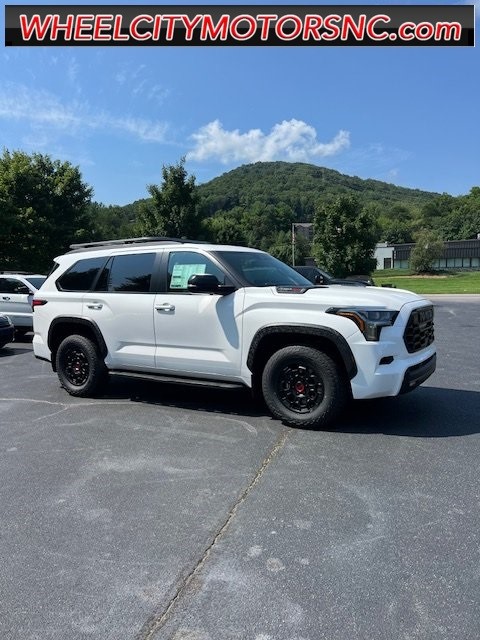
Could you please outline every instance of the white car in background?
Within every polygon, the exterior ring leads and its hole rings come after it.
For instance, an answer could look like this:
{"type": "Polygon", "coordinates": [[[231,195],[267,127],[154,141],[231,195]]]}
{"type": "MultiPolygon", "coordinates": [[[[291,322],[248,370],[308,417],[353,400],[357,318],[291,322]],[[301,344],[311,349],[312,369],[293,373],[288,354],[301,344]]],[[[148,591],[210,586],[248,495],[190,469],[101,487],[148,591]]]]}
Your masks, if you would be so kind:
{"type": "Polygon", "coordinates": [[[33,330],[33,321],[32,300],[34,295],[46,279],[45,275],[25,273],[16,273],[5,271],[0,271],[0,314],[4,314],[8,316],[14,325],[17,334],[22,335],[33,330]]]}

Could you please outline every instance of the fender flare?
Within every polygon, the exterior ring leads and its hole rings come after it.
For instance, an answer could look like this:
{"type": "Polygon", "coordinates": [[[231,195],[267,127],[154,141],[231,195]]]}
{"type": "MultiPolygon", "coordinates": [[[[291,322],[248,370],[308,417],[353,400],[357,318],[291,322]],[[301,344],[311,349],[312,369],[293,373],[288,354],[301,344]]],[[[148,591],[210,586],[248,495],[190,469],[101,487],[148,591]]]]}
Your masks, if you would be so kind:
{"type": "Polygon", "coordinates": [[[49,350],[52,352],[52,346],[55,329],[58,325],[72,324],[88,327],[94,334],[98,344],[102,358],[105,358],[108,352],[106,344],[102,334],[97,324],[92,320],[80,317],[70,316],[60,316],[52,320],[49,329],[47,342],[49,350]]]}
{"type": "Polygon", "coordinates": [[[348,376],[350,380],[356,376],[358,371],[355,359],[349,345],[344,337],[337,330],[327,327],[320,327],[300,324],[296,325],[287,324],[289,325],[273,325],[262,328],[257,331],[251,343],[247,359],[247,367],[252,371],[256,352],[261,342],[266,336],[278,334],[281,335],[292,335],[311,336],[329,341],[337,350],[343,362],[348,376]]]}

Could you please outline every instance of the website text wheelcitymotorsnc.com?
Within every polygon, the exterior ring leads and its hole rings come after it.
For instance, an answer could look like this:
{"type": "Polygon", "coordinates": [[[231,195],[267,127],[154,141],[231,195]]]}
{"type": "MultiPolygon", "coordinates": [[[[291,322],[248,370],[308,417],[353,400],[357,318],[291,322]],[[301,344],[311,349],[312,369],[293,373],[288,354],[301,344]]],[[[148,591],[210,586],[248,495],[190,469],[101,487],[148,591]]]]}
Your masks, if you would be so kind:
{"type": "Polygon", "coordinates": [[[57,7],[54,14],[51,6],[6,6],[6,45],[59,44],[101,44],[226,45],[355,45],[396,44],[473,45],[473,31],[474,27],[473,6],[444,5],[343,7],[324,6],[280,7],[272,6],[272,12],[258,12],[259,7],[247,6],[225,7],[208,7],[209,12],[201,12],[202,6],[178,7],[178,12],[172,13],[172,7],[148,7],[152,11],[140,13],[138,6],[115,7],[115,14],[109,6],[57,7]]]}

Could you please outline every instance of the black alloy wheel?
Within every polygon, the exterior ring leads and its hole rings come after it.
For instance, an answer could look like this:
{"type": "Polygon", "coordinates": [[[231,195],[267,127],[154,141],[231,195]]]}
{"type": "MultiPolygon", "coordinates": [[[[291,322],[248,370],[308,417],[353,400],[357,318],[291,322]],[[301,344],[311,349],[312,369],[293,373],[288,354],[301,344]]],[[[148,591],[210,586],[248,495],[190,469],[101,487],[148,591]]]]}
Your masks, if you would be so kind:
{"type": "Polygon", "coordinates": [[[322,381],[316,374],[312,368],[300,364],[296,364],[292,366],[286,366],[277,378],[278,393],[279,397],[283,403],[289,410],[303,414],[310,413],[322,402],[324,395],[324,389],[322,381]]]}
{"type": "Polygon", "coordinates": [[[345,407],[350,397],[348,379],[342,366],[329,355],[318,349],[302,345],[286,346],[274,353],[266,363],[262,376],[262,390],[265,401],[272,414],[290,426],[312,428],[330,425],[336,420],[345,407]]]}
{"type": "Polygon", "coordinates": [[[67,336],[61,343],[56,354],[56,367],[59,380],[68,393],[74,396],[85,397],[97,394],[103,387],[108,377],[108,372],[104,362],[98,352],[97,345],[90,339],[80,335],[67,336]]]}
{"type": "Polygon", "coordinates": [[[88,358],[83,350],[75,347],[69,347],[64,354],[64,374],[69,383],[75,386],[82,386],[87,382],[90,371],[90,368],[88,358]]]}

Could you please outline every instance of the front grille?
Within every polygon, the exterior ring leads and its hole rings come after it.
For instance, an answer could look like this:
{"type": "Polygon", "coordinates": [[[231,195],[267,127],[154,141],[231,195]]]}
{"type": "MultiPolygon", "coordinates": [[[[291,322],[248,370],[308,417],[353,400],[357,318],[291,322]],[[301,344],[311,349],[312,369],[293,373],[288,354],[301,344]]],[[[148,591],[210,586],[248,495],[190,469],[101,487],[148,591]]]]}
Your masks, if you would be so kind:
{"type": "Polygon", "coordinates": [[[412,311],[405,330],[403,338],[408,352],[413,353],[422,350],[431,344],[434,340],[434,320],[433,322],[434,313],[432,305],[412,311]]]}

